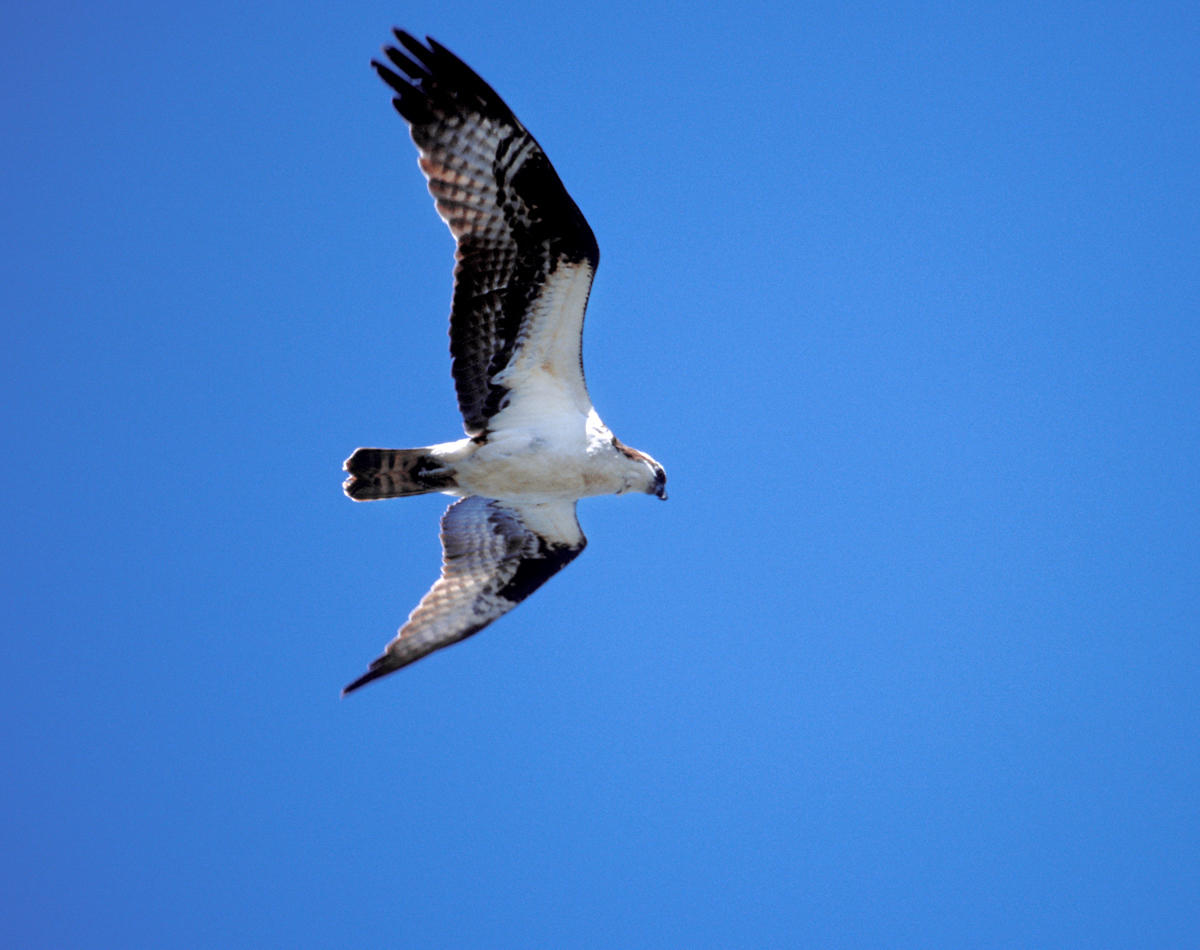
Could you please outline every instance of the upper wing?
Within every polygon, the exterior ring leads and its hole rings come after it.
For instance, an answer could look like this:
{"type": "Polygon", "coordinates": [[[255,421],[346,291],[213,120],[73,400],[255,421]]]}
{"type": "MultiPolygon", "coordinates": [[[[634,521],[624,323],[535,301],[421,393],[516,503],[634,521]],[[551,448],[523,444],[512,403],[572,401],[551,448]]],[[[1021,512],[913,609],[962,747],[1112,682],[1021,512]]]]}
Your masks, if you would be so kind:
{"type": "Polygon", "coordinates": [[[556,381],[553,394],[585,413],[590,405],[583,380],[581,341],[584,312],[599,254],[593,233],[538,144],[517,119],[501,98],[462,61],[430,38],[426,47],[406,32],[393,31],[402,50],[389,46],[383,50],[391,66],[373,60],[373,67],[396,94],[392,104],[407,121],[439,213],[457,241],[454,291],[450,331],[453,375],[466,434],[477,437],[489,428],[489,420],[508,404],[507,394],[524,380],[523,366],[548,372],[556,381]]]}
{"type": "Polygon", "coordinates": [[[443,572],[381,655],[370,664],[369,671],[343,689],[343,695],[419,659],[429,653],[472,635],[517,605],[581,552],[587,543],[576,518],[574,500],[522,505],[471,495],[449,506],[442,519],[443,572]]]}

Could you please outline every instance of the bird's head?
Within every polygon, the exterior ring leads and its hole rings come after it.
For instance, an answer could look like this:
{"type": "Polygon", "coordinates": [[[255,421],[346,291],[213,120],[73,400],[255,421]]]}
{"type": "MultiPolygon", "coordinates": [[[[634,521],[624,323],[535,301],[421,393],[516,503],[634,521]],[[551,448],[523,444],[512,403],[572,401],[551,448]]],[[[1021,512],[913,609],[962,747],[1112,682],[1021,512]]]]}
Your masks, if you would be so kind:
{"type": "Polygon", "coordinates": [[[661,465],[649,455],[625,445],[613,436],[612,445],[628,460],[625,464],[624,486],[619,493],[637,491],[654,495],[663,501],[667,499],[665,471],[661,465]]]}

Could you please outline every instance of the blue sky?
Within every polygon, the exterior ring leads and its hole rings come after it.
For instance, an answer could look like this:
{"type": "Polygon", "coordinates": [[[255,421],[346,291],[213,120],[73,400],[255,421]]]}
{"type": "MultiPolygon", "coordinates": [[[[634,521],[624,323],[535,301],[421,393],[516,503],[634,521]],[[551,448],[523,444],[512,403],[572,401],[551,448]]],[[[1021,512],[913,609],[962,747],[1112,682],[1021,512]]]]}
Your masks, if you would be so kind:
{"type": "Polygon", "coordinates": [[[1200,693],[1200,340],[1198,14],[1194,4],[606,5],[440,3],[24,5],[7,10],[4,55],[0,291],[10,344],[3,348],[7,635],[3,640],[4,786],[0,934],[10,946],[865,947],[1195,946],[1200,940],[1200,693]],[[603,251],[585,338],[591,396],[613,430],[666,465],[672,500],[604,497],[580,505],[589,550],[520,609],[483,633],[341,701],[338,692],[388,640],[437,572],[439,497],[355,506],[340,494],[340,462],[356,445],[421,445],[459,433],[445,347],[452,244],[425,191],[406,132],[368,63],[394,24],[439,38],[495,86],[539,139],[594,228],[603,251]]]}

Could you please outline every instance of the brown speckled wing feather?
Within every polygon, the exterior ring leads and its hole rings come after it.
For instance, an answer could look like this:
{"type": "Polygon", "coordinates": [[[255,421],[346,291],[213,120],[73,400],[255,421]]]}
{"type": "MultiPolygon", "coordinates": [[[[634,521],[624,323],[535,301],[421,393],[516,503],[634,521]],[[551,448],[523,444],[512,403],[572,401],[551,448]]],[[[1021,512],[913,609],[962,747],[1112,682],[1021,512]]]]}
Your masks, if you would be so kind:
{"type": "Polygon", "coordinates": [[[582,552],[587,542],[576,520],[574,500],[520,505],[474,495],[452,504],[443,515],[441,529],[443,564],[441,575],[379,658],[372,662],[368,671],[343,690],[343,695],[438,650],[474,634],[516,606],[582,552]]]}
{"type": "MultiPolygon", "coordinates": [[[[562,264],[583,265],[593,274],[600,258],[594,235],[539,145],[490,86],[454,55],[430,38],[423,44],[406,32],[394,31],[398,46],[384,47],[386,62],[373,61],[374,68],[395,93],[394,106],[407,122],[438,211],[457,241],[454,291],[450,326],[452,369],[465,430],[472,437],[486,432],[489,421],[502,407],[508,388],[493,378],[508,365],[531,332],[528,323],[538,315],[535,304],[562,264]]],[[[579,324],[572,328],[577,341],[582,329],[582,310],[570,317],[579,324]]]]}

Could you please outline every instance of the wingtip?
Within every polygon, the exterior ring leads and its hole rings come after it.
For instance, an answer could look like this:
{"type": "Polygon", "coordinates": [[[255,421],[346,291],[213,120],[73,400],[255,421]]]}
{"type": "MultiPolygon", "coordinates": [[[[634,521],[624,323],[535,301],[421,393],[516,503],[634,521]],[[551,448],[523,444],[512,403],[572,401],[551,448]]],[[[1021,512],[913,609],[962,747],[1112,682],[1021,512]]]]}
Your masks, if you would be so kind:
{"type": "Polygon", "coordinates": [[[430,49],[426,47],[414,36],[406,31],[394,28],[392,32],[397,42],[410,54],[422,61],[426,61],[430,54],[430,49]]]}
{"type": "Polygon", "coordinates": [[[344,687],[340,692],[341,699],[345,697],[383,674],[370,671],[344,687]]]}
{"type": "Polygon", "coordinates": [[[368,671],[344,687],[341,692],[342,698],[367,684],[400,668],[400,664],[396,664],[390,654],[385,653],[370,664],[368,671]]]}

